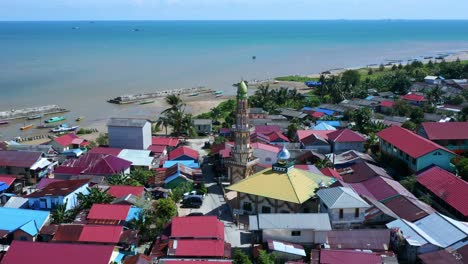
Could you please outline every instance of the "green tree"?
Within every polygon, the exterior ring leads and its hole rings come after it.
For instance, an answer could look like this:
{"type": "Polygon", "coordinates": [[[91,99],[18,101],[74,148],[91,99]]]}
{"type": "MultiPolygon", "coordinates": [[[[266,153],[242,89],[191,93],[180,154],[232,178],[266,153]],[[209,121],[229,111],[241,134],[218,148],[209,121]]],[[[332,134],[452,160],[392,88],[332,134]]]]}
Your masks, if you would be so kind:
{"type": "Polygon", "coordinates": [[[292,142],[295,139],[297,131],[300,127],[300,123],[302,123],[297,118],[293,118],[295,119],[292,119],[289,125],[288,124],[287,136],[292,142]]]}
{"type": "Polygon", "coordinates": [[[157,218],[156,225],[158,230],[162,230],[165,225],[174,217],[177,216],[177,207],[175,203],[170,199],[164,198],[165,199],[161,199],[157,200],[156,212],[157,218]]]}
{"type": "Polygon", "coordinates": [[[359,72],[356,70],[347,70],[341,74],[341,81],[343,82],[345,86],[351,86],[353,87],[359,84],[360,80],[361,77],[359,72]]]}
{"type": "Polygon", "coordinates": [[[87,209],[91,208],[93,204],[107,204],[111,203],[114,199],[114,197],[108,193],[108,190],[102,191],[98,188],[91,188],[87,187],[88,194],[86,195],[82,193],[78,193],[77,195],[77,199],[79,203],[79,207],[82,209],[87,209]]]}
{"type": "Polygon", "coordinates": [[[413,107],[410,113],[410,115],[411,121],[416,124],[419,124],[424,121],[424,113],[422,109],[418,107],[413,107]]]}
{"type": "Polygon", "coordinates": [[[368,71],[368,75],[372,75],[374,71],[373,72],[373,68],[369,68],[368,71]]]}
{"type": "Polygon", "coordinates": [[[415,131],[417,126],[416,124],[411,121],[407,120],[409,121],[405,121],[402,125],[402,127],[407,129],[411,131],[415,131]]]}
{"type": "Polygon", "coordinates": [[[51,224],[56,224],[69,223],[73,221],[75,216],[75,215],[73,210],[66,210],[67,206],[67,202],[63,203],[65,204],[61,204],[56,207],[51,213],[51,224]]]}
{"type": "Polygon", "coordinates": [[[428,102],[432,105],[435,105],[441,102],[442,101],[442,97],[444,93],[441,88],[438,85],[432,89],[426,94],[428,102]]]}
{"type": "Polygon", "coordinates": [[[397,65],[393,64],[391,69],[392,71],[396,71],[398,69],[397,65]]]}
{"type": "Polygon", "coordinates": [[[157,127],[161,127],[161,126],[165,128],[165,134],[167,137],[168,129],[167,131],[168,125],[169,127],[171,123],[168,117],[167,116],[162,114],[158,117],[156,125],[157,127]]]}
{"type": "Polygon", "coordinates": [[[259,250],[259,254],[257,258],[257,264],[274,264],[276,259],[275,255],[273,254],[269,254],[264,250],[259,250]]]}
{"type": "Polygon", "coordinates": [[[193,187],[192,183],[189,182],[186,182],[179,184],[177,187],[171,190],[170,198],[176,203],[178,203],[183,198],[183,194],[192,190],[193,188],[193,187]]]}
{"type": "Polygon", "coordinates": [[[466,181],[468,181],[468,158],[463,157],[457,162],[456,166],[459,176],[466,181]]]}
{"type": "Polygon", "coordinates": [[[410,86],[411,86],[411,82],[408,76],[402,71],[397,71],[393,76],[392,80],[392,84],[390,88],[391,91],[397,94],[405,94],[407,93],[410,86]]]}
{"type": "Polygon", "coordinates": [[[382,64],[380,64],[379,67],[379,71],[383,72],[385,70],[385,66],[382,64]]]}
{"type": "Polygon", "coordinates": [[[401,186],[402,185],[408,190],[413,193],[415,191],[416,183],[417,183],[416,176],[414,175],[410,175],[412,176],[409,176],[400,181],[401,186]]]}
{"type": "Polygon", "coordinates": [[[352,119],[355,123],[355,129],[362,133],[367,133],[370,127],[372,122],[371,120],[372,116],[372,112],[370,108],[360,108],[352,112],[352,119]]]}
{"type": "Polygon", "coordinates": [[[98,137],[97,137],[95,141],[96,141],[97,145],[101,146],[105,146],[109,144],[108,133],[100,133],[98,137]]]}
{"type": "Polygon", "coordinates": [[[243,251],[239,249],[235,249],[233,253],[233,264],[252,264],[252,263],[248,256],[243,251]]]}

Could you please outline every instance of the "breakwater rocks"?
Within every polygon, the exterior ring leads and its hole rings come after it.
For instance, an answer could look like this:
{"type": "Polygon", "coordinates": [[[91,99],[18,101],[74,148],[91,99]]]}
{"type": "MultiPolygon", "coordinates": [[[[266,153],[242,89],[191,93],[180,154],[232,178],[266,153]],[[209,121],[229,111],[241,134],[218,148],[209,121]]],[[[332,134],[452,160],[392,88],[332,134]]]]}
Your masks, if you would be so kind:
{"type": "Polygon", "coordinates": [[[47,106],[34,107],[19,109],[12,109],[8,111],[1,111],[0,114],[0,120],[9,120],[25,118],[36,115],[54,114],[67,112],[70,111],[57,105],[45,105],[47,106]]]}
{"type": "Polygon", "coordinates": [[[213,90],[203,87],[192,87],[194,88],[177,89],[161,91],[159,92],[142,94],[126,95],[119,96],[108,100],[107,102],[117,104],[129,104],[143,101],[149,99],[165,97],[169,95],[188,95],[198,93],[210,92],[213,90]]]}

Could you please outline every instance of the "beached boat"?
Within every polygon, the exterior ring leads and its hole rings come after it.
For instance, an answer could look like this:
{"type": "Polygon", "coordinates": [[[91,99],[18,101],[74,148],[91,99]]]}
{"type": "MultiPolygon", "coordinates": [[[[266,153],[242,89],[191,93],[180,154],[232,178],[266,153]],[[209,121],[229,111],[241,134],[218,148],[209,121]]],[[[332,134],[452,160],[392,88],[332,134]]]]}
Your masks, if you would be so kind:
{"type": "Polygon", "coordinates": [[[9,124],[9,122],[4,120],[0,120],[0,125],[4,125],[9,124]]]}
{"type": "Polygon", "coordinates": [[[76,117],[75,121],[78,122],[82,121],[84,118],[85,117],[81,116],[77,118],[76,117]]]}
{"type": "Polygon", "coordinates": [[[33,126],[31,123],[30,125],[26,125],[20,128],[20,130],[27,130],[32,128],[33,126]]]}
{"type": "Polygon", "coordinates": [[[51,132],[57,133],[64,132],[74,131],[78,129],[80,127],[78,126],[74,126],[70,127],[66,124],[62,124],[57,127],[51,130],[51,132]]]}
{"type": "Polygon", "coordinates": [[[195,96],[198,96],[200,94],[198,93],[193,93],[189,95],[193,97],[195,96]]]}
{"type": "Polygon", "coordinates": [[[221,94],[219,94],[214,97],[218,97],[216,98],[221,97],[224,95],[221,94]]]}
{"type": "Polygon", "coordinates": [[[141,105],[154,103],[156,101],[152,100],[153,101],[149,100],[151,101],[143,101],[139,103],[141,105]]]}
{"type": "Polygon", "coordinates": [[[45,125],[39,125],[35,127],[38,129],[50,129],[55,127],[55,125],[47,125],[43,124],[45,125]]]}
{"type": "Polygon", "coordinates": [[[62,116],[58,117],[53,117],[45,121],[45,123],[53,123],[61,121],[66,120],[66,118],[62,116]]]}
{"type": "Polygon", "coordinates": [[[222,91],[218,91],[214,92],[215,95],[219,95],[225,93],[222,91]]]}
{"type": "Polygon", "coordinates": [[[27,117],[27,120],[33,120],[42,118],[42,115],[35,115],[27,117]]]}

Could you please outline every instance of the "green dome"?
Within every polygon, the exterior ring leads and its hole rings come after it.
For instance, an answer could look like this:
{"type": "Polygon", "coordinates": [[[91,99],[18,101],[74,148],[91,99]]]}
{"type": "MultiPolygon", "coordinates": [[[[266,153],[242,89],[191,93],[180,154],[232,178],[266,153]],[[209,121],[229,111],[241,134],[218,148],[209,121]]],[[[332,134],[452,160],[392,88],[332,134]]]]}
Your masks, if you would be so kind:
{"type": "Polygon", "coordinates": [[[238,89],[237,93],[238,97],[243,98],[247,98],[248,88],[245,82],[243,81],[241,81],[238,87],[238,89]]]}

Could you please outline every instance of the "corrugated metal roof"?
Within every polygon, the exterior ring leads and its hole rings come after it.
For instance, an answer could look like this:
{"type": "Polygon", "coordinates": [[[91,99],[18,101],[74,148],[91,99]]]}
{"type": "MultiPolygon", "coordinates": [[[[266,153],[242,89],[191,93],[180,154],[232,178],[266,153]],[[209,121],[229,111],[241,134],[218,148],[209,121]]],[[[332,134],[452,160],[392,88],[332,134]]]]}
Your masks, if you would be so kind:
{"type": "Polygon", "coordinates": [[[118,157],[128,161],[132,162],[132,166],[151,166],[153,162],[154,158],[150,157],[151,151],[149,150],[138,150],[124,149],[119,153],[118,157]]]}
{"type": "Polygon", "coordinates": [[[104,204],[94,204],[91,208],[87,218],[89,219],[93,219],[112,220],[125,221],[128,217],[131,206],[130,205],[126,205],[104,204]]]}
{"type": "Polygon", "coordinates": [[[412,222],[416,221],[436,211],[433,208],[419,200],[416,197],[412,196],[396,195],[398,196],[388,198],[381,201],[383,204],[401,218],[406,220],[412,222]]]}
{"type": "Polygon", "coordinates": [[[335,188],[322,189],[317,192],[317,196],[327,205],[327,207],[332,209],[335,208],[368,208],[371,206],[367,202],[362,199],[359,195],[350,188],[342,187],[333,187],[335,188]]]}
{"type": "Polygon", "coordinates": [[[105,225],[85,225],[79,237],[78,241],[83,242],[88,242],[109,243],[113,243],[117,244],[119,241],[123,230],[123,226],[105,225]]]}
{"type": "Polygon", "coordinates": [[[460,222],[452,219],[439,213],[434,213],[415,222],[415,225],[422,229],[426,233],[439,243],[443,248],[445,248],[463,240],[467,240],[466,243],[468,243],[468,227],[460,222]]]}
{"type": "Polygon", "coordinates": [[[328,139],[334,142],[363,142],[366,140],[363,136],[356,132],[346,128],[344,129],[338,130],[328,134],[328,139]]]}
{"type": "Polygon", "coordinates": [[[110,185],[108,189],[108,193],[113,196],[117,198],[124,196],[127,196],[128,194],[132,194],[139,197],[142,197],[144,193],[144,187],[142,186],[137,186],[117,185],[110,185]]]}
{"type": "Polygon", "coordinates": [[[124,127],[142,127],[146,125],[149,121],[144,119],[126,118],[110,118],[107,124],[107,126],[124,127]]]}
{"type": "Polygon", "coordinates": [[[4,151],[0,150],[0,166],[5,166],[25,168],[29,168],[35,164],[42,156],[42,152],[22,151],[4,151]]]}
{"type": "Polygon", "coordinates": [[[44,188],[36,191],[28,195],[24,196],[26,198],[38,198],[46,196],[65,196],[72,193],[76,190],[86,185],[88,185],[89,180],[85,179],[83,180],[71,180],[59,181],[53,182],[49,184],[44,188]]]}
{"type": "Polygon", "coordinates": [[[322,249],[320,252],[320,264],[342,264],[344,263],[349,264],[377,264],[382,263],[382,257],[375,253],[349,250],[330,250],[322,249]]]}
{"type": "Polygon", "coordinates": [[[306,253],[304,249],[301,245],[284,242],[280,241],[272,240],[268,240],[268,249],[274,251],[290,254],[306,257],[306,253]]]}
{"type": "Polygon", "coordinates": [[[214,238],[219,239],[224,241],[224,224],[218,220],[216,216],[192,216],[188,217],[176,217],[172,218],[171,231],[171,237],[176,238],[214,238]]]}
{"type": "Polygon", "coordinates": [[[28,203],[28,199],[27,198],[19,197],[11,197],[3,206],[3,207],[8,208],[20,208],[27,203],[28,203]]]}
{"type": "Polygon", "coordinates": [[[421,124],[426,133],[427,137],[431,140],[449,140],[464,139],[468,139],[468,122],[446,122],[442,123],[438,122],[425,122],[421,124]]]}
{"type": "Polygon", "coordinates": [[[331,226],[329,216],[327,213],[301,213],[299,214],[260,214],[252,216],[249,216],[249,226],[250,230],[275,229],[307,230],[307,229],[319,231],[327,231],[331,230],[331,226]]]}
{"type": "Polygon", "coordinates": [[[173,241],[172,246],[168,249],[174,254],[170,254],[177,257],[217,257],[221,258],[225,256],[224,248],[225,244],[224,240],[199,239],[179,239],[173,241]]]}
{"type": "Polygon", "coordinates": [[[440,244],[416,225],[403,219],[397,219],[385,225],[390,229],[396,229],[400,231],[403,235],[408,243],[413,246],[421,246],[425,245],[429,243],[437,246],[442,247],[440,244]]]}
{"type": "Polygon", "coordinates": [[[379,251],[388,251],[390,243],[390,229],[358,229],[356,230],[334,230],[327,232],[327,242],[332,249],[357,249],[379,251]]]}
{"type": "Polygon", "coordinates": [[[198,160],[199,156],[199,152],[191,148],[184,146],[181,147],[177,148],[169,152],[169,160],[172,160],[184,155],[194,159],[194,160],[198,160]]]}

